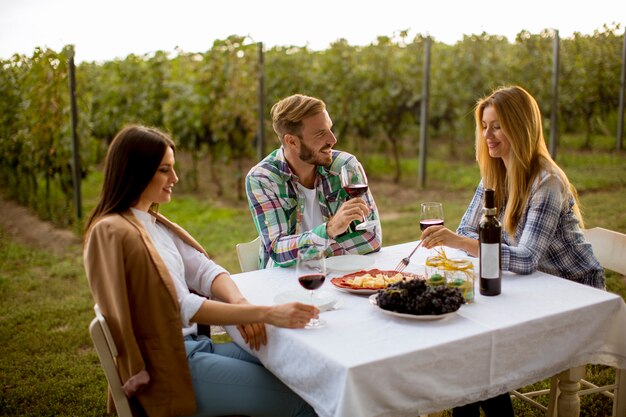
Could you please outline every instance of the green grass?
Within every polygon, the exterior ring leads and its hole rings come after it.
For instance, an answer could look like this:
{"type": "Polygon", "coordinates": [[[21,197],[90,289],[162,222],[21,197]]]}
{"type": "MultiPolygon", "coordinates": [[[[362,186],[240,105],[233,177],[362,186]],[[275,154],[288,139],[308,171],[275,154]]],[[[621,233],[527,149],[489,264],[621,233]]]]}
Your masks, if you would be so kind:
{"type": "MultiPolygon", "coordinates": [[[[87,330],[93,315],[93,302],[82,267],[81,247],[73,247],[61,256],[20,244],[0,228],[0,382],[2,389],[0,396],[0,416],[104,416],[106,411],[106,383],[87,330]]],[[[416,207],[421,201],[438,200],[444,203],[447,227],[456,228],[476,186],[478,170],[470,154],[445,162],[447,144],[434,145],[433,154],[438,156],[428,164],[428,188],[423,190],[417,186],[417,162],[416,158],[403,160],[403,178],[400,186],[389,182],[388,162],[379,157],[367,156],[367,165],[373,179],[371,186],[381,213],[385,246],[420,238],[416,207]]],[[[212,197],[210,179],[201,178],[204,188],[195,193],[177,191],[172,202],[161,207],[161,212],[188,230],[206,249],[217,262],[234,272],[240,271],[234,248],[236,243],[254,238],[256,234],[246,202],[237,200],[232,191],[220,198],[212,197]]],[[[572,145],[570,151],[561,151],[559,161],[579,190],[588,227],[601,226],[626,233],[626,154],[613,152],[607,144],[601,151],[581,151],[572,145]]],[[[612,402],[599,394],[583,397],[582,416],[607,416],[612,402]]],[[[94,172],[83,186],[85,212],[90,211],[98,197],[101,175],[94,172]]],[[[626,298],[626,287],[622,276],[609,272],[607,276],[607,289],[626,298]]],[[[588,366],[589,379],[600,381],[612,379],[613,371],[608,367],[588,366]]],[[[515,400],[516,415],[533,417],[542,415],[515,400]]],[[[236,175],[223,179],[226,190],[232,190],[236,175]]],[[[547,381],[541,381],[528,389],[547,385],[547,381]]],[[[600,138],[593,143],[604,143],[600,138]]]]}
{"type": "Polygon", "coordinates": [[[1,346],[0,365],[0,382],[2,389],[0,400],[0,414],[4,416],[56,416],[60,415],[85,416],[104,415],[106,404],[106,384],[98,359],[87,331],[88,325],[93,315],[93,301],[83,272],[79,247],[62,257],[16,243],[0,229],[0,341],[1,346]]]}

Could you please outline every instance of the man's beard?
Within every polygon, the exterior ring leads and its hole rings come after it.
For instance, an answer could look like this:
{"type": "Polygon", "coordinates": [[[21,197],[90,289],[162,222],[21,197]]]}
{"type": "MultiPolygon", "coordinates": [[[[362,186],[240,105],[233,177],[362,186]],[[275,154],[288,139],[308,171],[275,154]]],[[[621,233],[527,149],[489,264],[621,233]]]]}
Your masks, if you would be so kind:
{"type": "MultiPolygon", "coordinates": [[[[331,158],[325,155],[321,155],[315,152],[302,141],[300,141],[300,151],[298,156],[302,161],[312,165],[321,166],[328,166],[332,162],[331,158]]],[[[319,151],[330,149],[330,147],[321,150],[319,151]]]]}

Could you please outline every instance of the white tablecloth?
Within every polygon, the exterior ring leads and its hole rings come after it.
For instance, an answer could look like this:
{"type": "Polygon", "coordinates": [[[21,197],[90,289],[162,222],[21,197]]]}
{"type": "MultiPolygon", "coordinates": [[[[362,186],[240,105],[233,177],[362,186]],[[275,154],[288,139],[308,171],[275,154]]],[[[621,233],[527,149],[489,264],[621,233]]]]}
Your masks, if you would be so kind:
{"type": "MultiPolygon", "coordinates": [[[[293,330],[268,327],[269,343],[256,354],[265,366],[313,406],[320,417],[363,416],[416,416],[491,397],[532,383],[578,365],[594,363],[626,368],[626,306],[619,296],[538,272],[527,276],[503,273],[502,295],[486,298],[477,292],[474,304],[465,305],[452,317],[435,321],[419,321],[388,316],[370,304],[367,297],[341,292],[327,281],[319,291],[331,292],[338,298],[339,308],[321,314],[327,322],[325,328],[310,330],[293,330]]],[[[276,294],[286,290],[301,290],[293,268],[275,268],[234,275],[233,278],[251,303],[270,305],[276,294]]],[[[383,248],[379,253],[368,255],[376,259],[375,268],[392,269],[415,246],[414,242],[383,248]]],[[[418,249],[406,271],[423,273],[423,262],[428,250],[418,249]]],[[[226,327],[230,335],[242,346],[241,337],[233,327],[226,327]]],[[[466,255],[446,247],[448,257],[466,255]]]]}

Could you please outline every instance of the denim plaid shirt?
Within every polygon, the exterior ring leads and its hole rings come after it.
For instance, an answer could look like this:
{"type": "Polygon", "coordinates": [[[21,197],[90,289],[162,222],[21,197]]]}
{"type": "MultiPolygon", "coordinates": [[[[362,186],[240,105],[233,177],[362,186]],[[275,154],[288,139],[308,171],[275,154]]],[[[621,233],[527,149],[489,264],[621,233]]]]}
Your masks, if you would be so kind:
{"type": "MultiPolygon", "coordinates": [[[[514,236],[510,236],[506,231],[502,230],[501,258],[501,269],[520,274],[529,274],[537,270],[601,289],[605,289],[605,280],[604,271],[595,257],[591,246],[585,239],[573,210],[574,199],[570,191],[566,189],[558,176],[544,170],[532,186],[529,202],[520,220],[514,236]]],[[[478,227],[482,214],[484,188],[481,181],[469,206],[457,230],[458,235],[478,239],[478,227]]],[[[503,210],[499,210],[499,218],[502,223],[503,210]]]]}
{"type": "Polygon", "coordinates": [[[246,177],[246,189],[249,205],[256,228],[262,241],[259,257],[259,267],[275,266],[287,267],[295,264],[299,249],[312,245],[325,248],[326,257],[347,254],[365,254],[378,251],[382,243],[382,235],[377,208],[370,191],[363,197],[371,211],[369,219],[378,223],[375,228],[363,231],[354,230],[354,222],[346,232],[332,239],[326,234],[326,224],[348,197],[341,185],[340,174],[341,166],[348,164],[356,164],[357,159],[349,153],[333,150],[331,163],[328,167],[318,166],[315,182],[319,204],[324,222],[310,230],[302,230],[302,220],[305,202],[304,194],[297,192],[298,177],[292,172],[284,157],[283,148],[278,148],[250,170],[246,177]]]}

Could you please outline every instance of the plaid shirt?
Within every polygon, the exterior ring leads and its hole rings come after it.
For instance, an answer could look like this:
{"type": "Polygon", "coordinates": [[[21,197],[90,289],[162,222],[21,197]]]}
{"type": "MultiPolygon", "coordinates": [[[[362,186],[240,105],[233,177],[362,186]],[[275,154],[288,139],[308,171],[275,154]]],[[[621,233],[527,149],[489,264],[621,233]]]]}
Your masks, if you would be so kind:
{"type": "Polygon", "coordinates": [[[332,239],[326,234],[326,224],[348,197],[341,185],[340,175],[341,165],[357,163],[357,159],[349,153],[333,150],[331,163],[328,167],[318,166],[315,182],[319,204],[324,222],[310,230],[302,230],[302,220],[305,203],[305,196],[297,191],[298,178],[291,170],[284,157],[283,148],[278,148],[250,170],[246,177],[246,190],[252,216],[257,230],[262,239],[262,243],[259,255],[259,266],[264,267],[276,265],[285,267],[295,264],[299,249],[311,245],[325,248],[326,257],[350,253],[355,254],[364,254],[379,251],[382,241],[382,234],[377,209],[373,197],[369,191],[363,197],[371,211],[369,220],[379,222],[374,229],[359,231],[354,229],[355,223],[351,224],[346,232],[332,239]]]}
{"type": "MultiPolygon", "coordinates": [[[[578,221],[572,209],[574,199],[570,191],[565,188],[558,176],[544,170],[532,186],[529,202],[520,220],[514,236],[510,236],[504,229],[502,230],[501,261],[502,270],[523,274],[529,274],[537,270],[601,289],[605,288],[604,271],[593,254],[591,245],[586,242],[578,221]]],[[[469,206],[457,230],[458,235],[478,239],[478,228],[482,213],[484,188],[481,181],[469,206]]],[[[501,223],[504,210],[500,210],[499,217],[501,223]]]]}

